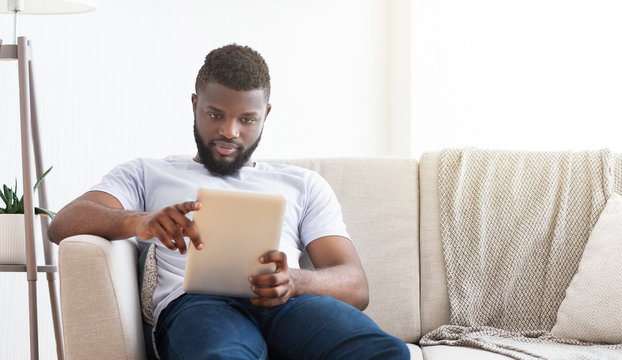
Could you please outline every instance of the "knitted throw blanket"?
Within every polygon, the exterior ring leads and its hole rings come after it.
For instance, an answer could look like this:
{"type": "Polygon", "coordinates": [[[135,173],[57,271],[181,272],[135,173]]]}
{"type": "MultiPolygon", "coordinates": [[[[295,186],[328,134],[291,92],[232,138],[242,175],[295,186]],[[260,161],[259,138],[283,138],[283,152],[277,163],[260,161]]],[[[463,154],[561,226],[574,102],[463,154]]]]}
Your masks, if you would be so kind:
{"type": "Polygon", "coordinates": [[[621,346],[583,346],[589,344],[574,340],[552,338],[548,333],[555,323],[557,310],[565,296],[565,291],[576,271],[590,233],[604,207],[613,187],[614,159],[608,150],[588,152],[531,152],[466,150],[443,150],[440,157],[439,182],[441,234],[446,264],[447,280],[452,323],[425,335],[420,341],[421,345],[453,345],[477,347],[519,359],[585,359],[622,358],[621,346]]]}
{"type": "Polygon", "coordinates": [[[622,194],[622,153],[618,153],[620,154],[615,154],[614,178],[615,178],[614,187],[613,191],[619,194],[622,194]]]}

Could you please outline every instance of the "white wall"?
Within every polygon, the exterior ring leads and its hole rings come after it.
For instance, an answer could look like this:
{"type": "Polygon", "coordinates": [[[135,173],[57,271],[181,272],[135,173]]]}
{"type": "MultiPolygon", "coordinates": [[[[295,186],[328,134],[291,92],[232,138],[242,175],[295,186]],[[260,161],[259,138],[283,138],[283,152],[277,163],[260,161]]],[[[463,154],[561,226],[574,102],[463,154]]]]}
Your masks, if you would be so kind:
{"type": "MultiPolygon", "coordinates": [[[[195,76],[208,50],[233,42],[249,45],[262,53],[271,69],[273,109],[267,122],[262,143],[257,153],[259,157],[362,156],[389,155],[388,124],[390,51],[388,44],[390,25],[389,2],[381,0],[330,0],[308,1],[273,0],[181,1],[146,1],[100,0],[96,12],[78,15],[21,17],[20,33],[32,39],[45,164],[55,166],[47,181],[50,207],[56,210],[86,190],[114,165],[139,156],[162,157],[169,154],[194,153],[190,96],[193,91],[195,76]]],[[[26,291],[25,274],[0,274],[0,359],[28,358],[26,291]]],[[[0,165],[0,183],[8,183],[21,174],[19,153],[17,71],[15,62],[0,62],[0,148],[3,155],[0,165]]],[[[48,308],[45,278],[41,276],[39,284],[42,359],[52,359],[55,353],[48,308]]],[[[12,38],[12,16],[0,14],[0,37],[8,43],[12,38]]],[[[402,148],[409,146],[407,134],[402,140],[402,148]]]]}
{"type": "Polygon", "coordinates": [[[526,0],[522,1],[488,0],[467,1],[457,0],[414,0],[413,35],[413,103],[412,154],[418,157],[422,152],[447,147],[475,146],[485,148],[544,150],[591,149],[607,147],[622,152],[620,137],[622,114],[622,47],[619,42],[622,31],[622,3],[615,0],[526,0]]]}
{"type": "MultiPolygon", "coordinates": [[[[22,17],[21,32],[33,39],[45,158],[45,162],[56,167],[49,177],[50,203],[60,205],[82,192],[115,164],[138,156],[161,157],[173,153],[194,153],[190,99],[196,74],[206,54],[210,49],[232,42],[251,45],[262,53],[270,66],[273,80],[272,111],[257,155],[261,157],[345,156],[387,155],[387,54],[388,22],[386,4],[382,0],[301,2],[297,1],[186,1],[183,8],[176,11],[168,1],[101,1],[96,12],[78,15],[22,17]],[[70,181],[64,174],[72,174],[70,181]]],[[[17,74],[12,63],[1,63],[0,116],[9,129],[0,135],[3,148],[9,149],[19,143],[11,136],[17,129],[18,110],[11,100],[17,100],[17,74]]],[[[1,15],[0,36],[10,40],[12,31],[10,15],[1,15]]],[[[19,166],[19,158],[12,165],[2,164],[1,181],[10,181],[19,166]]]]}

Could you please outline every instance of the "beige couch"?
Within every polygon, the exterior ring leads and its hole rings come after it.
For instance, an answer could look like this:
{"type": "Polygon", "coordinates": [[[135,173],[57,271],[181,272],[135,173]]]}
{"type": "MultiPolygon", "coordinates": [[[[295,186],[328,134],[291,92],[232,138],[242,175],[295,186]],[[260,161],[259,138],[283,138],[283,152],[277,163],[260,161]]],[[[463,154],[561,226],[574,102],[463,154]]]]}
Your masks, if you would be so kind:
{"type": "MultiPolygon", "coordinates": [[[[417,343],[421,336],[449,322],[449,304],[440,236],[438,182],[439,152],[431,152],[423,155],[419,162],[413,159],[393,158],[316,159],[292,160],[286,162],[317,171],[330,183],[342,205],[344,218],[358,251],[369,279],[370,291],[370,303],[365,312],[384,329],[408,343],[412,359],[508,359],[504,356],[472,348],[445,346],[431,346],[420,348],[417,343]]],[[[135,245],[127,240],[110,242],[101,238],[83,235],[67,239],[61,243],[59,255],[62,317],[67,359],[141,359],[145,357],[136,275],[137,251],[135,245]]]]}

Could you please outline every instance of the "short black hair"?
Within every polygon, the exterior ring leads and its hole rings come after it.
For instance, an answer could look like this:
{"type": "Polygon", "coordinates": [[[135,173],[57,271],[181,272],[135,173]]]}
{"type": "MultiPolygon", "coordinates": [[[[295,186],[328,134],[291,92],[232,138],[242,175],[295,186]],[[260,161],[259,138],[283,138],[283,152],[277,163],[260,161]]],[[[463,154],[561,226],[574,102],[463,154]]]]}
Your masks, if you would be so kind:
{"type": "Polygon", "coordinates": [[[265,93],[266,101],[269,102],[270,92],[270,77],[268,67],[264,59],[258,52],[247,46],[243,46],[235,44],[231,44],[211,51],[206,57],[203,65],[198,73],[195,84],[195,91],[197,95],[204,87],[206,83],[214,82],[237,91],[249,91],[259,89],[263,89],[265,93]]]}

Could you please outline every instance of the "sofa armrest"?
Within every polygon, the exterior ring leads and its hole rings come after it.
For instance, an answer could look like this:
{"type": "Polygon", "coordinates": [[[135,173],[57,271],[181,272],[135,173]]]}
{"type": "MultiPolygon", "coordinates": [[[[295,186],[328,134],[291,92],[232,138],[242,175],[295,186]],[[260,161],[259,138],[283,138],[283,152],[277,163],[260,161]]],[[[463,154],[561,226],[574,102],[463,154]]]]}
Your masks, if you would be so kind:
{"type": "Polygon", "coordinates": [[[63,240],[59,247],[59,265],[61,308],[66,358],[70,360],[75,359],[145,359],[145,352],[137,280],[137,248],[131,240],[110,241],[100,237],[89,235],[78,235],[63,240]]]}

